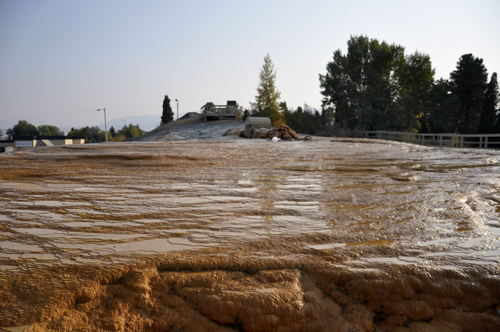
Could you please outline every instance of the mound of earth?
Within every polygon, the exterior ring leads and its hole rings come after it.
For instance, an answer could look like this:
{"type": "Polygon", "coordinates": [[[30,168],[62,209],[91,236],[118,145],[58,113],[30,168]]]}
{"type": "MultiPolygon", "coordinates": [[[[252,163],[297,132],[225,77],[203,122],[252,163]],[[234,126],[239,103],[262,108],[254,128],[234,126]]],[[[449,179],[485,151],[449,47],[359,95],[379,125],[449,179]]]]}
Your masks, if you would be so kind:
{"type": "Polygon", "coordinates": [[[199,119],[200,117],[200,113],[196,112],[189,112],[187,113],[179,119],[181,120],[185,120],[188,119],[195,118],[199,119]]]}
{"type": "Polygon", "coordinates": [[[133,140],[136,141],[154,141],[161,142],[168,141],[191,140],[209,140],[232,139],[236,139],[245,126],[244,122],[237,120],[222,120],[205,122],[201,121],[199,116],[190,116],[184,120],[184,117],[179,120],[165,124],[133,140]]]}

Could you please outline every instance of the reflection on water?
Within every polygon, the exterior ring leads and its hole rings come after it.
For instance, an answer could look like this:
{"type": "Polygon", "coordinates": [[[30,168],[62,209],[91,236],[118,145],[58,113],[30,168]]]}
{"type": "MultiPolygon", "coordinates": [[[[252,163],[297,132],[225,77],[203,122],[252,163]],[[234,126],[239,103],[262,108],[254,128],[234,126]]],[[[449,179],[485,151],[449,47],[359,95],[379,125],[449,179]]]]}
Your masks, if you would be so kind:
{"type": "MultiPolygon", "coordinates": [[[[288,157],[288,161],[266,163],[266,167],[256,167],[259,158],[247,158],[245,163],[206,168],[201,164],[195,168],[169,165],[167,170],[158,164],[131,158],[127,167],[101,168],[97,159],[90,159],[95,169],[76,164],[69,158],[81,154],[80,164],[86,157],[103,152],[89,149],[63,151],[54,149],[36,157],[44,159],[47,168],[61,164],[66,166],[60,174],[34,179],[18,176],[0,182],[2,211],[0,217],[2,228],[0,246],[4,264],[15,268],[19,263],[16,255],[28,252],[42,252],[29,263],[34,267],[40,262],[52,261],[56,265],[67,259],[94,253],[94,261],[109,260],[110,249],[113,255],[142,255],[185,248],[202,249],[209,245],[239,246],[246,242],[268,238],[325,235],[333,242],[316,245],[347,249],[360,246],[395,246],[418,258],[430,260],[439,250],[440,265],[444,256],[447,265],[469,265],[471,261],[485,261],[496,264],[500,230],[498,211],[500,207],[499,155],[493,151],[435,149],[402,145],[373,144],[346,149],[343,143],[315,142],[302,149],[304,143],[297,142],[279,146],[288,157]],[[488,154],[487,163],[483,162],[483,154],[488,154]]],[[[21,156],[5,158],[2,169],[7,170],[22,161],[26,174],[30,173],[30,151],[21,156]]],[[[224,148],[235,154],[255,147],[227,144],[224,148]]],[[[207,153],[191,145],[192,153],[205,158],[207,153]]],[[[161,155],[161,147],[148,147],[156,155],[161,155]]],[[[121,150],[109,148],[109,159],[121,150]]],[[[260,158],[269,158],[265,149],[260,158]]],[[[100,161],[107,164],[105,155],[100,161]]]]}

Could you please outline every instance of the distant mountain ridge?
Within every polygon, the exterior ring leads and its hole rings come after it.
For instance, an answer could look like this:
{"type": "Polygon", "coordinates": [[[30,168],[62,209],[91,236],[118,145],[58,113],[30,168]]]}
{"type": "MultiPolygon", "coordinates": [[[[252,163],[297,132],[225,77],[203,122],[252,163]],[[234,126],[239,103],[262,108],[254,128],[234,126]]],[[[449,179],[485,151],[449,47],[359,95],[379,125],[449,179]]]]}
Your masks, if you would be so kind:
{"type": "MultiPolygon", "coordinates": [[[[150,131],[154,129],[160,125],[161,119],[161,114],[156,115],[152,115],[132,116],[126,116],[114,119],[107,120],[107,126],[108,130],[113,126],[117,130],[121,129],[125,125],[129,125],[130,123],[134,125],[139,125],[141,129],[146,131],[150,131]]],[[[103,121],[102,123],[96,125],[104,130],[105,125],[103,121]]]]}

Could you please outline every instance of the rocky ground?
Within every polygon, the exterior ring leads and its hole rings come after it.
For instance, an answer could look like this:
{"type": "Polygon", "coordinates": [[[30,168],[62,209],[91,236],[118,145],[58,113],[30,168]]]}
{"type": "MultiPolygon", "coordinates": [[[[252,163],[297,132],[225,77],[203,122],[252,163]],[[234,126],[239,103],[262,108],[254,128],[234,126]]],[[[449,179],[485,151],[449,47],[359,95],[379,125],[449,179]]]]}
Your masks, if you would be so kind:
{"type": "Polygon", "coordinates": [[[150,142],[93,144],[26,149],[0,155],[0,326],[9,331],[117,331],[500,331],[500,204],[500,153],[490,150],[440,149],[381,141],[320,138],[309,141],[279,141],[237,138],[243,122],[203,123],[190,121],[162,127],[140,139],[150,142]]]}
{"type": "Polygon", "coordinates": [[[190,117],[190,118],[178,120],[159,127],[148,133],[136,139],[135,141],[149,141],[160,142],[186,140],[224,140],[237,138],[240,132],[244,129],[245,125],[243,121],[235,120],[229,120],[202,122],[198,117],[190,117]]]}

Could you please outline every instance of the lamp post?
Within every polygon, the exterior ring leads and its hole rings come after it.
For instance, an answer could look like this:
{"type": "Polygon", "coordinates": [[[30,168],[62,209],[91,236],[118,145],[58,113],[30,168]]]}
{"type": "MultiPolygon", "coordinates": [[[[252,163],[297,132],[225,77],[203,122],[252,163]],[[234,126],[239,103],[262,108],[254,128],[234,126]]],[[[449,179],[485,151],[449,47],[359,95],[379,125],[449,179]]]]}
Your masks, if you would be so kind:
{"type": "Polygon", "coordinates": [[[99,109],[96,111],[100,111],[103,110],[104,112],[105,128],[105,139],[107,144],[108,140],[107,131],[106,114],[106,110],[104,107],[103,109],[99,109]]]}
{"type": "Polygon", "coordinates": [[[179,103],[178,99],[175,99],[175,100],[177,103],[177,120],[179,120],[179,103]]]}

